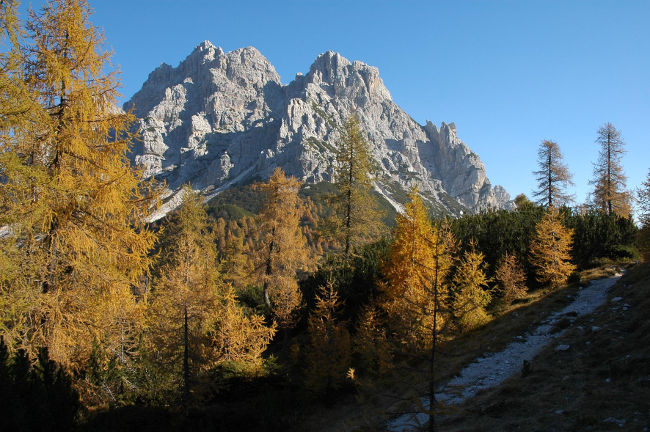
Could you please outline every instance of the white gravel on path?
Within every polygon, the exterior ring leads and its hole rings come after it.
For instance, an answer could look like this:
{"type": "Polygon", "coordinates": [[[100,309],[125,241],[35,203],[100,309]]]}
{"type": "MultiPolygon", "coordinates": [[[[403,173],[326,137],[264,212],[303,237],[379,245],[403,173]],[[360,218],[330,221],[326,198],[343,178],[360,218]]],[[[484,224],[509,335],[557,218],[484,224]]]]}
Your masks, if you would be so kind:
{"type": "MultiPolygon", "coordinates": [[[[592,313],[597,308],[606,302],[608,289],[622,276],[618,274],[613,277],[592,281],[589,286],[580,290],[573,302],[561,310],[549,315],[533,331],[517,337],[503,351],[485,354],[463,369],[458,376],[454,378],[438,389],[436,395],[436,400],[450,405],[462,403],[471,398],[479,391],[497,386],[516,373],[521,371],[524,360],[530,361],[544,348],[564,333],[567,329],[551,334],[553,327],[563,318],[569,319],[572,325],[577,317],[592,313]]],[[[396,418],[388,422],[387,430],[393,432],[401,432],[417,430],[428,422],[428,414],[420,413],[415,414],[409,413],[396,418]]],[[[421,402],[426,410],[429,405],[429,396],[421,398],[421,402]]]]}

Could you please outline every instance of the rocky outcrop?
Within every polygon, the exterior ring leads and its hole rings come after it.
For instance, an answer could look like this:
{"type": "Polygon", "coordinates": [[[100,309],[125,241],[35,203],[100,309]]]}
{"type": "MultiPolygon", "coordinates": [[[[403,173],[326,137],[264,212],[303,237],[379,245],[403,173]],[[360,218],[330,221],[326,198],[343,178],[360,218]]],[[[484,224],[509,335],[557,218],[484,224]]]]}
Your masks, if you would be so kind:
{"type": "Polygon", "coordinates": [[[309,182],[332,180],[338,136],[337,128],[351,113],[356,113],[367,136],[373,157],[377,160],[376,189],[398,207],[405,190],[417,184],[422,194],[433,206],[456,215],[462,210],[476,211],[490,207],[499,208],[509,207],[509,196],[503,188],[491,186],[480,158],[457,137],[455,124],[442,124],[439,128],[429,122],[424,126],[420,125],[394,103],[376,68],[357,61],[351,62],[331,50],[317,57],[306,75],[298,74],[292,82],[284,87],[274,68],[260,52],[250,46],[227,53],[205,40],[176,68],[164,64],[152,72],[140,91],[124,105],[140,119],[142,139],[133,149],[132,156],[135,163],[144,165],[147,175],[165,179],[168,187],[168,202],[156,216],[160,216],[180,203],[176,194],[182,184],[189,182],[209,198],[233,184],[269,176],[276,166],[280,166],[288,173],[309,182]]]}

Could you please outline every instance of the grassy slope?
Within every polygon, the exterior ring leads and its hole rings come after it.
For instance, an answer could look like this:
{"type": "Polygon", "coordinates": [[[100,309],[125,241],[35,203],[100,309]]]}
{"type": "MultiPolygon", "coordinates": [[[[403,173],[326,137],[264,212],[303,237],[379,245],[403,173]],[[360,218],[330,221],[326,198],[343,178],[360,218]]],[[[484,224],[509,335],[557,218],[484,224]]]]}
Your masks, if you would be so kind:
{"type": "Polygon", "coordinates": [[[497,388],[479,395],[468,403],[456,414],[446,419],[441,426],[443,431],[524,430],[552,431],[557,430],[587,431],[628,430],[637,431],[650,430],[650,263],[632,268],[609,292],[609,302],[594,313],[578,320],[556,343],[570,345],[569,351],[554,351],[555,344],[546,349],[533,361],[531,373],[526,376],[516,376],[497,388]],[[610,301],[617,297],[623,298],[615,302],[610,301]]]}
{"type": "MultiPolygon", "coordinates": [[[[499,387],[482,393],[462,407],[441,415],[441,431],[526,430],[620,430],[615,423],[601,423],[608,417],[621,418],[623,410],[629,417],[625,425],[632,430],[649,421],[650,381],[650,318],[650,265],[634,267],[610,292],[610,297],[624,297],[617,305],[630,304],[629,310],[612,312],[609,305],[579,320],[555,343],[532,362],[532,372],[526,377],[514,377],[499,387]],[[568,352],[556,352],[553,347],[564,342],[572,346],[568,352]],[[601,331],[591,332],[591,325],[600,325],[601,331]],[[579,336],[586,339],[581,343],[572,339],[579,336]],[[610,381],[607,387],[603,386],[608,377],[610,381]],[[609,405],[609,410],[602,409],[602,405],[609,405]],[[581,333],[578,326],[588,329],[581,333]],[[561,416],[554,413],[563,409],[561,416]]],[[[540,291],[530,294],[527,302],[509,306],[502,315],[483,328],[465,335],[446,344],[437,364],[437,382],[447,381],[484,352],[500,351],[514,338],[537,326],[546,316],[570,303],[578,290],[578,286],[572,286],[550,293],[540,291]]],[[[379,431],[387,415],[411,410],[413,399],[426,393],[425,366],[422,362],[419,367],[398,369],[377,386],[367,391],[361,386],[357,397],[350,396],[334,407],[317,411],[307,422],[311,430],[328,431],[379,431]]],[[[592,272],[583,275],[583,280],[604,275],[592,272]]]]}

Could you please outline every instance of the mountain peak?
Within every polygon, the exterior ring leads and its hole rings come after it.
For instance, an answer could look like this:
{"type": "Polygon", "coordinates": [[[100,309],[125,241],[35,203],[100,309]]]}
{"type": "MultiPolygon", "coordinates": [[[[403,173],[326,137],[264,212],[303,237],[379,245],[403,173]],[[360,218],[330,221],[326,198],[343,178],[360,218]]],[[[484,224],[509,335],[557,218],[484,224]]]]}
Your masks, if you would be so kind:
{"type": "Polygon", "coordinates": [[[328,76],[334,76],[339,75],[344,68],[351,65],[350,61],[338,53],[330,50],[323,53],[317,56],[310,69],[311,74],[312,72],[319,71],[328,76]]]}
{"type": "Polygon", "coordinates": [[[221,48],[216,46],[208,40],[204,40],[204,41],[197,45],[194,49],[181,64],[189,62],[192,63],[199,63],[203,64],[208,63],[213,61],[220,56],[224,54],[224,52],[221,48]]]}
{"type": "Polygon", "coordinates": [[[135,144],[132,156],[135,163],[144,165],[146,173],[165,180],[168,188],[167,202],[159,216],[179,205],[181,198],[175,198],[183,183],[190,182],[208,198],[231,186],[258,178],[267,178],[278,165],[287,173],[308,182],[332,181],[339,137],[338,127],[353,113],[357,113],[378,170],[375,180],[376,190],[397,208],[412,185],[418,185],[422,195],[438,212],[456,214],[463,210],[508,207],[506,191],[491,186],[481,160],[458,138],[454,123],[443,124],[438,128],[429,122],[422,127],[393,102],[376,68],[359,61],[352,62],[335,51],[326,51],[317,57],[306,74],[283,86],[272,64],[253,46],[226,52],[205,40],[175,68],[164,64],[155,70],[141,89],[125,106],[135,105],[143,140],[135,144]]]}

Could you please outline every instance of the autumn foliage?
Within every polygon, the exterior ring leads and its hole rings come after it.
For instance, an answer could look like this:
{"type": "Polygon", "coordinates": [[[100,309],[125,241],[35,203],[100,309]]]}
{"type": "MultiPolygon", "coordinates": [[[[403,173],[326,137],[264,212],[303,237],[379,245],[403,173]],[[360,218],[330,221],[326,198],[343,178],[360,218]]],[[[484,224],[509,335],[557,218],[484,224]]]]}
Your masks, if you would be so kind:
{"type": "Polygon", "coordinates": [[[523,297],[527,293],[526,280],[526,275],[515,254],[506,253],[499,261],[498,265],[495,272],[495,278],[498,283],[497,288],[505,301],[511,301],[523,297]]]}
{"type": "Polygon", "coordinates": [[[262,234],[254,259],[254,272],[257,282],[262,284],[265,303],[281,327],[286,328],[293,324],[294,313],[301,303],[301,294],[298,288],[299,275],[309,270],[313,262],[307,242],[300,225],[301,218],[305,212],[305,206],[298,194],[301,183],[293,177],[287,178],[281,168],[276,168],[268,182],[259,184],[255,187],[265,192],[266,198],[260,215],[258,228],[262,234]]]}
{"type": "MultiPolygon", "coordinates": [[[[0,162],[3,180],[0,184],[1,224],[13,234],[0,244],[3,250],[0,270],[3,298],[11,307],[3,308],[1,320],[10,349],[23,348],[34,357],[39,346],[47,346],[52,359],[75,370],[82,369],[97,346],[108,356],[125,365],[137,342],[134,336],[141,331],[143,323],[142,305],[131,289],[147,272],[152,261],[149,254],[156,237],[144,224],[144,218],[155,196],[125,156],[132,139],[130,128],[134,116],[117,110],[117,79],[115,73],[104,75],[110,54],[102,49],[102,35],[87,21],[91,10],[85,0],[57,0],[48,3],[40,13],[32,13],[27,24],[31,39],[12,38],[14,44],[24,44],[2,60],[11,68],[16,59],[30,66],[24,69],[3,70],[2,81],[10,83],[11,92],[2,94],[2,107],[20,105],[20,109],[3,117],[0,162]],[[5,97],[18,99],[5,104],[5,97]]],[[[4,22],[10,30],[15,23],[3,1],[4,22]]]]}
{"type": "MultiPolygon", "coordinates": [[[[439,305],[446,305],[449,297],[449,286],[443,282],[451,268],[452,260],[453,239],[442,229],[433,227],[423,203],[415,188],[409,195],[410,201],[406,204],[404,213],[397,216],[393,242],[384,265],[384,271],[387,282],[383,288],[382,306],[387,313],[390,321],[391,330],[398,335],[403,344],[414,348],[429,345],[429,335],[433,326],[433,312],[436,307],[432,290],[435,279],[440,282],[438,296],[439,305]]],[[[445,324],[441,314],[437,323],[438,328],[445,324]]]]}
{"type": "Polygon", "coordinates": [[[316,299],[316,306],[309,318],[308,328],[309,342],[306,349],[306,358],[305,385],[314,392],[320,393],[338,389],[346,382],[348,371],[351,365],[351,346],[350,335],[344,322],[339,321],[337,316],[341,307],[341,302],[332,282],[322,288],[316,299]]]}
{"type": "Polygon", "coordinates": [[[453,279],[453,312],[461,329],[465,331],[473,329],[488,322],[489,318],[486,312],[486,308],[491,300],[491,294],[487,291],[489,280],[485,272],[485,268],[484,257],[482,253],[476,250],[473,242],[470,249],[465,252],[456,269],[453,279]]]}
{"type": "Polygon", "coordinates": [[[543,217],[536,227],[536,232],[530,244],[530,257],[531,263],[536,267],[536,277],[539,283],[550,285],[554,289],[565,283],[570,275],[576,268],[571,262],[571,249],[573,238],[573,230],[564,227],[561,221],[559,213],[556,209],[551,208],[543,217]]]}
{"type": "Polygon", "coordinates": [[[214,233],[203,207],[202,199],[187,186],[184,190],[184,202],[169,229],[173,242],[165,252],[164,265],[160,272],[161,276],[154,284],[148,309],[149,349],[159,366],[176,372],[178,379],[183,378],[185,391],[188,396],[192,378],[200,372],[204,372],[223,362],[239,362],[250,368],[259,368],[261,364],[261,355],[273,336],[275,329],[265,325],[263,317],[255,315],[247,316],[237,302],[232,287],[223,282],[218,265],[214,233]]]}
{"type": "Polygon", "coordinates": [[[356,115],[350,115],[341,128],[341,136],[337,153],[335,178],[336,192],[330,199],[333,211],[333,216],[329,222],[329,232],[343,243],[344,253],[347,258],[353,252],[355,248],[376,236],[380,231],[380,226],[379,220],[381,215],[371,194],[373,183],[371,176],[374,170],[369,147],[356,115]]]}
{"type": "MultiPolygon", "coordinates": [[[[627,249],[638,232],[629,214],[629,199],[620,162],[623,144],[618,131],[608,123],[599,132],[600,158],[595,170],[594,209],[555,209],[571,198],[564,189],[571,180],[556,143],[544,140],[540,148],[537,174],[539,207],[520,195],[516,211],[488,211],[456,218],[431,220],[427,204],[414,186],[389,235],[372,190],[381,186],[373,176],[373,157],[359,116],[352,114],[340,127],[331,171],[334,184],[308,185],[276,168],[268,180],[237,187],[254,197],[254,209],[238,208],[220,193],[229,210],[225,210],[186,185],[179,195],[183,204],[159,221],[146,222],[157,206],[165,185],[149,179],[126,158],[132,143],[138,139],[132,113],[118,110],[118,77],[111,69],[101,32],[88,21],[92,11],[87,0],[50,0],[39,12],[31,12],[24,26],[17,18],[17,2],[0,0],[1,43],[8,48],[0,54],[0,391],[15,415],[2,420],[14,430],[31,423],[25,405],[60,429],[72,429],[80,404],[90,407],[148,406],[189,419],[193,407],[218,416],[217,424],[244,406],[265,422],[284,409],[291,412],[283,426],[263,424],[269,430],[285,430],[294,425],[296,405],[318,404],[322,396],[336,396],[401,373],[400,366],[420,366],[425,355],[432,402],[441,344],[487,323],[512,301],[527,295],[526,276],[554,289],[562,285],[573,272],[627,249]],[[285,340],[275,337],[280,328],[285,340]]],[[[642,224],[637,243],[647,258],[650,247],[650,177],[638,193],[642,224]]]]}

